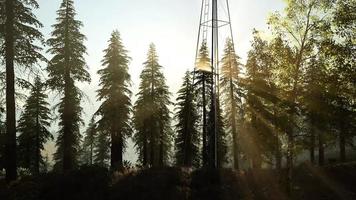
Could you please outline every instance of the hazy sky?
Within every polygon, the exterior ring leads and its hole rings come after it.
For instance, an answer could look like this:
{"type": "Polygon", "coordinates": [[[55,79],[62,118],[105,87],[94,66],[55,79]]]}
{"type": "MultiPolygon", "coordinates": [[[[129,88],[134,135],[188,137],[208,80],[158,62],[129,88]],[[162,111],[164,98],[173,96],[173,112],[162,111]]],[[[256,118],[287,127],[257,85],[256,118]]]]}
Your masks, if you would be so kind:
{"type": "MultiPolygon", "coordinates": [[[[85,113],[84,117],[87,122],[98,106],[95,93],[98,87],[98,77],[96,73],[101,67],[101,61],[103,57],[103,51],[107,46],[107,41],[110,37],[111,32],[116,28],[121,34],[123,42],[132,60],[130,64],[130,72],[132,77],[134,94],[136,94],[139,81],[139,75],[142,69],[142,64],[145,60],[149,44],[155,42],[161,65],[164,67],[165,77],[172,93],[176,93],[180,86],[182,77],[187,69],[193,69],[200,12],[201,0],[74,0],[78,19],[82,21],[84,25],[82,31],[87,37],[86,45],[88,50],[86,59],[92,78],[92,84],[80,84],[80,88],[87,94],[90,100],[83,103],[85,113]]],[[[252,29],[267,30],[266,19],[269,13],[283,9],[284,5],[283,0],[230,0],[230,6],[235,44],[237,52],[244,63],[252,38],[252,29]]],[[[56,13],[62,0],[38,0],[40,7],[36,12],[39,19],[45,26],[42,31],[47,40],[52,29],[51,25],[55,23],[56,13]]],[[[131,146],[125,156],[129,160],[135,160],[134,151],[131,146]]],[[[50,155],[53,151],[53,143],[47,146],[50,155]]],[[[222,37],[227,36],[227,33],[221,33],[222,37]]],[[[217,0],[223,2],[227,0],[217,0]]]]}

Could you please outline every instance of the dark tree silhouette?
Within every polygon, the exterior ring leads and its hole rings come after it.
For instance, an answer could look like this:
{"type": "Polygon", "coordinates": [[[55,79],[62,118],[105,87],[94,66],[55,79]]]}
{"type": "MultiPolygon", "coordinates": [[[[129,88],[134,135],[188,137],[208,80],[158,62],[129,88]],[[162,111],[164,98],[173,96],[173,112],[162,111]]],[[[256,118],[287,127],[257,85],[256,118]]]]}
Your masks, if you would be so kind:
{"type": "Polygon", "coordinates": [[[193,84],[192,76],[191,72],[186,72],[181,88],[178,92],[178,96],[175,111],[176,112],[175,119],[177,123],[175,127],[176,132],[175,143],[175,158],[177,166],[193,167],[191,166],[199,167],[200,163],[199,144],[199,140],[198,121],[199,117],[195,101],[195,94],[193,84]]]}
{"type": "Polygon", "coordinates": [[[81,117],[82,108],[80,106],[82,95],[79,89],[75,86],[76,81],[85,82],[90,82],[90,75],[86,69],[87,67],[83,56],[86,52],[86,48],[83,43],[85,38],[85,36],[79,32],[82,25],[82,23],[74,18],[76,14],[73,0],[63,0],[58,11],[57,24],[53,25],[54,29],[52,36],[47,42],[50,47],[49,51],[53,56],[49,63],[47,70],[49,77],[48,84],[52,90],[58,91],[62,96],[62,97],[58,106],[58,111],[60,115],[59,130],[56,144],[57,146],[57,151],[55,154],[56,168],[64,171],[68,171],[74,168],[77,164],[77,159],[79,147],[80,135],[80,126],[82,122],[81,117]]]}
{"type": "Polygon", "coordinates": [[[33,9],[37,9],[39,6],[36,0],[27,1],[21,0],[6,0],[0,9],[1,14],[0,35],[3,46],[0,53],[4,57],[6,68],[6,136],[5,149],[6,177],[7,181],[11,181],[17,179],[16,146],[16,121],[15,98],[15,81],[16,77],[15,70],[15,66],[27,67],[33,70],[32,66],[40,60],[44,60],[43,56],[39,53],[42,49],[37,44],[43,42],[43,35],[37,30],[43,26],[32,12],[33,9]]]}
{"type": "Polygon", "coordinates": [[[98,100],[103,102],[96,114],[101,117],[98,122],[100,129],[105,129],[110,134],[111,142],[111,168],[114,169],[123,167],[123,155],[126,145],[126,138],[130,137],[132,130],[130,122],[131,106],[131,92],[129,88],[131,80],[128,70],[129,58],[123,45],[118,31],[114,31],[109,42],[109,47],[103,51],[106,53],[102,62],[105,68],[98,71],[98,73],[101,77],[100,82],[101,89],[98,90],[98,100]]]}
{"type": "Polygon", "coordinates": [[[41,81],[39,77],[36,77],[29,97],[26,102],[24,111],[18,123],[18,131],[20,134],[18,138],[18,153],[19,166],[30,169],[33,175],[39,175],[41,167],[44,163],[43,157],[41,154],[42,150],[44,150],[44,145],[48,140],[53,139],[53,135],[49,132],[50,120],[51,120],[50,115],[49,105],[47,101],[47,97],[44,85],[41,81]]]}
{"type": "Polygon", "coordinates": [[[169,153],[171,148],[172,132],[170,125],[170,112],[168,106],[171,104],[170,99],[170,94],[163,74],[161,71],[161,67],[158,62],[158,58],[155,47],[152,43],[148,52],[148,56],[147,60],[144,64],[144,68],[140,76],[141,81],[137,100],[134,109],[134,121],[136,132],[134,138],[139,155],[139,161],[144,166],[163,166],[167,164],[169,157],[169,153]]]}
{"type": "Polygon", "coordinates": [[[85,135],[84,140],[82,146],[81,153],[82,158],[81,159],[83,164],[93,165],[94,163],[94,150],[97,137],[98,133],[97,129],[97,125],[94,119],[95,118],[92,118],[85,132],[85,135]]]}
{"type": "Polygon", "coordinates": [[[211,64],[209,56],[209,53],[206,41],[201,44],[200,50],[199,48],[199,53],[196,66],[197,68],[195,72],[194,83],[194,87],[196,92],[198,111],[202,113],[200,120],[202,122],[201,126],[202,148],[202,163],[203,167],[207,167],[208,165],[208,125],[207,127],[208,121],[208,109],[210,101],[211,91],[212,78],[211,73],[211,64]]]}

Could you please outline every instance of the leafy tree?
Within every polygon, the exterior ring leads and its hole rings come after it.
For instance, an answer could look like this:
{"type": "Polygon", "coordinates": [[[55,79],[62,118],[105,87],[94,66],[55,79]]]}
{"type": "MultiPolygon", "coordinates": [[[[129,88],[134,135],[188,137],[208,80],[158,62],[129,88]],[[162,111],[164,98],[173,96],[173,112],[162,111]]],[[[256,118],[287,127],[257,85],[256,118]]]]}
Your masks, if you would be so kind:
{"type": "Polygon", "coordinates": [[[355,124],[356,116],[356,107],[354,94],[356,93],[355,81],[356,73],[355,63],[356,57],[354,53],[356,36],[354,23],[355,15],[354,9],[356,9],[353,1],[349,0],[342,1],[338,0],[333,5],[331,17],[324,19],[324,24],[320,41],[320,53],[327,62],[325,63],[327,70],[327,76],[326,84],[328,101],[331,111],[331,118],[329,118],[332,131],[337,133],[340,158],[341,163],[347,161],[347,155],[346,146],[352,146],[356,128],[355,124]]]}
{"type": "Polygon", "coordinates": [[[176,111],[175,120],[177,121],[176,128],[175,149],[176,147],[175,157],[177,165],[190,167],[193,166],[198,167],[200,163],[199,148],[199,142],[198,121],[199,117],[195,101],[195,93],[193,89],[193,82],[191,72],[186,72],[181,89],[178,92],[178,96],[175,111],[176,111]]]}
{"type": "Polygon", "coordinates": [[[131,99],[130,101],[131,92],[129,88],[131,79],[128,70],[128,66],[130,58],[128,57],[127,52],[124,48],[118,31],[114,31],[109,42],[109,47],[104,52],[106,53],[102,62],[105,68],[98,71],[98,73],[101,77],[100,82],[101,89],[98,90],[98,100],[103,102],[96,114],[102,118],[97,122],[102,129],[106,129],[110,135],[111,139],[111,168],[119,168],[123,167],[123,155],[126,144],[126,138],[130,136],[132,131],[130,122],[131,106],[131,99]]]}
{"type": "Polygon", "coordinates": [[[44,145],[49,139],[53,139],[53,135],[49,132],[50,120],[51,120],[50,115],[49,105],[47,101],[46,102],[47,97],[44,85],[41,81],[39,77],[36,77],[32,89],[31,93],[29,97],[26,102],[24,111],[19,121],[18,126],[18,130],[20,134],[18,138],[19,164],[22,167],[30,169],[32,173],[38,175],[40,172],[41,167],[44,163],[43,157],[41,153],[44,149],[44,145]]]}
{"type": "Polygon", "coordinates": [[[154,44],[151,44],[148,52],[148,56],[147,60],[144,64],[144,68],[140,76],[141,81],[137,100],[134,109],[134,121],[136,132],[134,138],[139,155],[139,161],[144,166],[162,166],[167,164],[171,147],[172,131],[170,125],[170,112],[168,106],[171,105],[170,96],[163,73],[161,71],[161,67],[158,62],[158,58],[154,44]]]}
{"type": "Polygon", "coordinates": [[[59,92],[62,96],[58,105],[59,118],[60,120],[59,125],[60,129],[56,143],[57,149],[54,157],[56,162],[55,168],[65,171],[73,169],[77,164],[77,159],[79,147],[80,135],[80,125],[82,124],[81,115],[82,109],[80,105],[82,94],[75,84],[77,82],[90,82],[90,75],[86,69],[87,67],[83,56],[86,52],[86,48],[83,43],[85,38],[85,36],[79,32],[82,25],[81,21],[75,20],[76,11],[75,10],[73,0],[63,0],[58,11],[57,24],[53,25],[54,29],[52,36],[47,42],[50,47],[49,51],[53,56],[49,63],[47,70],[49,77],[48,84],[52,90],[59,92]]]}
{"type": "Polygon", "coordinates": [[[290,123],[294,126],[287,130],[288,140],[287,165],[288,171],[287,182],[289,183],[288,192],[291,192],[291,186],[293,162],[295,143],[296,130],[298,130],[297,123],[297,116],[300,111],[301,107],[297,106],[300,103],[302,95],[301,93],[303,85],[303,78],[304,68],[313,56],[313,49],[318,26],[320,23],[321,19],[328,10],[330,1],[323,1],[311,0],[303,1],[289,0],[284,14],[282,15],[278,13],[272,15],[269,21],[274,32],[285,36],[293,49],[295,55],[292,60],[292,64],[285,68],[284,70],[288,70],[291,81],[288,82],[289,87],[285,91],[287,95],[285,95],[286,100],[294,104],[291,108],[290,115],[289,113],[290,123]]]}
{"type": "Polygon", "coordinates": [[[15,80],[18,74],[15,75],[15,66],[27,67],[28,70],[34,71],[33,65],[44,59],[40,53],[41,47],[37,45],[43,41],[43,37],[38,29],[42,27],[42,25],[31,11],[39,7],[37,1],[33,0],[29,1],[21,0],[6,0],[0,9],[0,43],[2,47],[0,52],[5,61],[6,69],[6,122],[7,120],[6,129],[5,155],[6,167],[6,180],[11,181],[17,179],[16,147],[16,121],[15,98],[15,80]]]}
{"type": "Polygon", "coordinates": [[[239,165],[238,134],[238,122],[242,120],[240,116],[242,109],[242,90],[239,78],[240,72],[240,67],[239,58],[235,52],[234,45],[231,39],[227,39],[224,51],[224,55],[221,62],[221,77],[220,82],[221,92],[223,99],[222,103],[223,103],[227,128],[229,133],[232,137],[232,150],[234,165],[234,169],[239,169],[239,165]]]}

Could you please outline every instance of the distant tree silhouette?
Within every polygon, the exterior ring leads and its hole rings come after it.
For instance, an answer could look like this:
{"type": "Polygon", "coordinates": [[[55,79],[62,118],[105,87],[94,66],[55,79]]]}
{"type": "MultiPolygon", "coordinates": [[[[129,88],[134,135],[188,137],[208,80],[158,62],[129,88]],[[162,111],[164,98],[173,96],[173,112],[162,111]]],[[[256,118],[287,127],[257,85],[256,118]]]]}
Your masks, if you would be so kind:
{"type": "Polygon", "coordinates": [[[197,111],[197,107],[195,101],[195,93],[194,91],[192,73],[188,71],[185,75],[183,81],[181,88],[178,92],[178,96],[175,111],[175,119],[177,123],[175,127],[176,134],[175,139],[175,156],[176,164],[180,166],[193,167],[191,166],[199,167],[200,163],[199,144],[199,139],[198,122],[199,116],[197,111]]]}
{"type": "Polygon", "coordinates": [[[41,167],[44,163],[43,157],[41,153],[44,149],[44,145],[48,140],[53,139],[52,135],[49,131],[50,121],[51,119],[50,114],[49,105],[47,101],[46,89],[40,78],[36,77],[29,97],[26,102],[24,111],[18,123],[18,131],[20,134],[18,138],[18,154],[19,166],[30,169],[32,174],[39,175],[41,167]]]}
{"type": "Polygon", "coordinates": [[[34,70],[33,66],[40,60],[44,60],[43,56],[40,54],[41,48],[39,45],[43,41],[43,37],[38,29],[42,27],[42,25],[33,13],[33,9],[37,9],[39,6],[36,0],[27,1],[19,0],[6,0],[1,6],[0,10],[1,14],[0,17],[1,21],[0,38],[2,46],[0,54],[4,58],[6,67],[6,124],[5,151],[6,173],[6,177],[7,181],[11,181],[17,179],[16,146],[16,121],[15,98],[15,81],[16,77],[15,70],[15,66],[19,66],[24,67],[20,70],[30,69],[30,71],[34,70]]]}
{"type": "Polygon", "coordinates": [[[138,94],[137,95],[138,99],[136,102],[134,109],[134,121],[136,132],[134,136],[134,140],[139,154],[139,161],[144,166],[162,166],[167,164],[169,157],[169,153],[171,149],[172,135],[170,113],[168,106],[171,105],[170,96],[164,75],[161,71],[162,67],[158,64],[158,58],[154,44],[151,44],[148,52],[148,56],[147,60],[144,64],[144,68],[140,76],[141,81],[138,94]]]}
{"type": "Polygon", "coordinates": [[[94,152],[94,162],[95,164],[105,168],[109,167],[110,157],[110,135],[107,131],[98,129],[98,132],[96,138],[94,152]]]}
{"type": "Polygon", "coordinates": [[[131,106],[131,92],[129,88],[131,84],[131,79],[128,70],[129,58],[123,45],[118,31],[114,31],[111,35],[108,48],[104,50],[105,55],[102,63],[104,68],[98,71],[100,78],[100,85],[101,87],[98,91],[98,100],[103,101],[96,114],[100,116],[98,123],[99,129],[105,129],[108,134],[110,134],[111,144],[111,168],[114,169],[123,167],[123,155],[126,145],[126,138],[131,136],[132,130],[130,122],[131,106]]]}
{"type": "Polygon", "coordinates": [[[85,132],[84,140],[82,146],[81,153],[82,158],[81,159],[83,164],[93,165],[94,163],[94,151],[96,140],[98,136],[97,125],[94,119],[95,118],[92,118],[85,132]]]}
{"type": "Polygon", "coordinates": [[[49,78],[48,83],[51,89],[59,92],[62,96],[58,108],[59,115],[60,120],[59,125],[60,129],[58,133],[57,143],[56,141],[57,150],[54,156],[56,163],[55,168],[65,171],[69,171],[76,167],[79,147],[80,135],[80,125],[82,124],[81,115],[82,109],[80,105],[82,94],[75,84],[77,81],[82,82],[89,82],[90,78],[84,58],[86,52],[86,48],[83,43],[86,37],[79,31],[83,24],[74,18],[76,14],[73,0],[63,0],[58,11],[57,24],[53,25],[54,29],[52,36],[47,42],[50,47],[48,51],[53,56],[48,65],[47,70],[49,78]]]}

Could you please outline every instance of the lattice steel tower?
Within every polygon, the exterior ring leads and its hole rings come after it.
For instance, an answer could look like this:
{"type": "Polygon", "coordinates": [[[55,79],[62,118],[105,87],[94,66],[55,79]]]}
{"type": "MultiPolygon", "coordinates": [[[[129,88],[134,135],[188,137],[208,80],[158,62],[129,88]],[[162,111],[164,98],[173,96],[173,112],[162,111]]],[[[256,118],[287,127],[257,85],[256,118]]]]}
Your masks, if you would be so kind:
{"type": "Polygon", "coordinates": [[[205,88],[205,78],[203,78],[202,103],[203,147],[202,152],[203,156],[203,166],[218,167],[218,129],[218,119],[219,87],[219,73],[220,69],[219,64],[220,58],[219,45],[219,39],[225,35],[229,37],[234,43],[229,4],[229,0],[202,0],[198,35],[195,59],[194,80],[197,72],[201,72],[206,74],[207,78],[211,78],[212,83],[210,84],[211,110],[213,120],[207,120],[207,108],[206,110],[207,103],[206,98],[207,96],[205,88]],[[199,58],[199,51],[200,47],[204,42],[210,50],[210,66],[203,66],[198,62],[199,58]]]}

